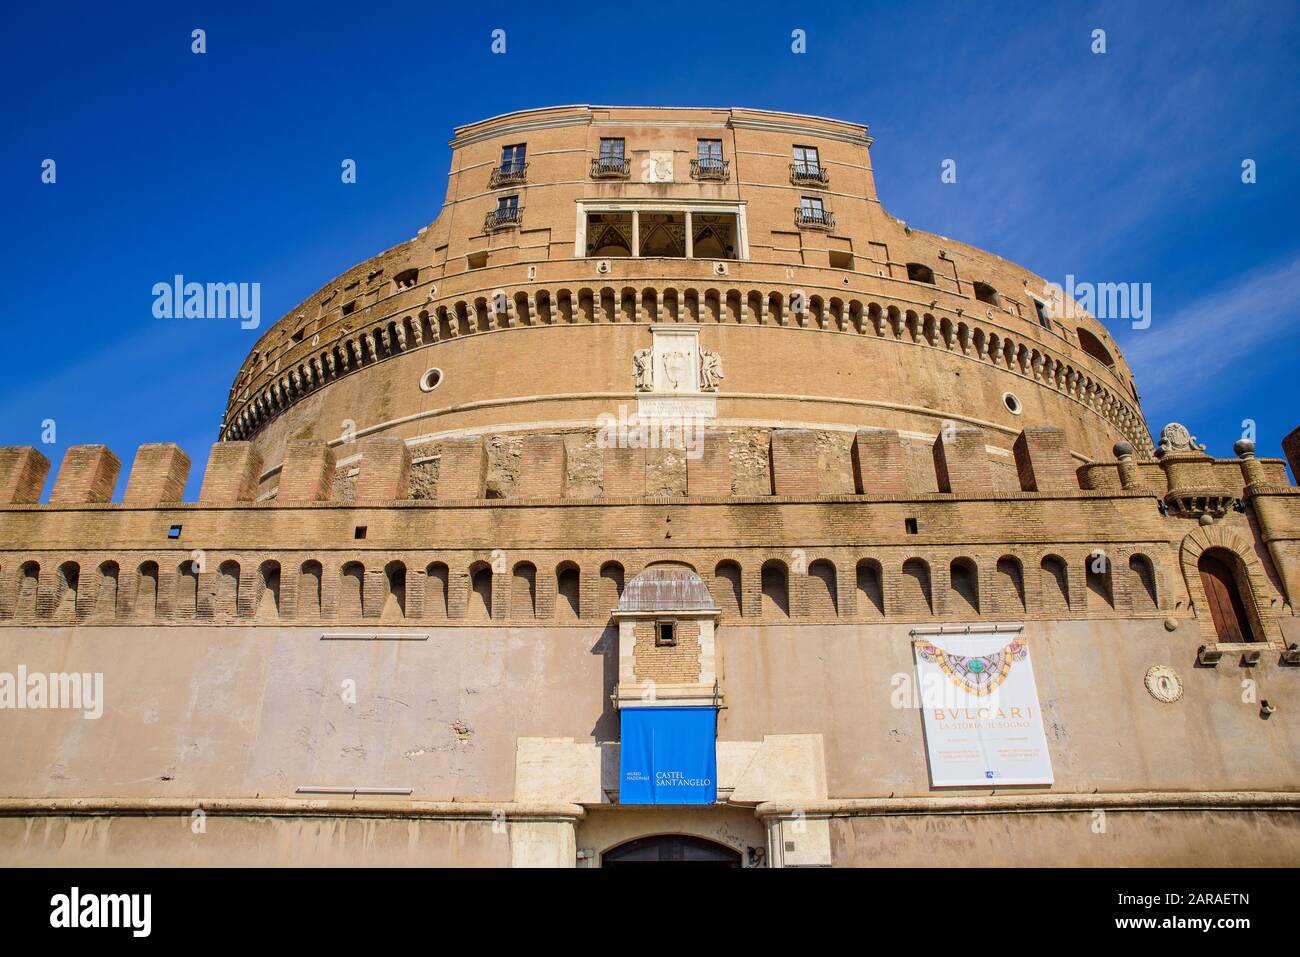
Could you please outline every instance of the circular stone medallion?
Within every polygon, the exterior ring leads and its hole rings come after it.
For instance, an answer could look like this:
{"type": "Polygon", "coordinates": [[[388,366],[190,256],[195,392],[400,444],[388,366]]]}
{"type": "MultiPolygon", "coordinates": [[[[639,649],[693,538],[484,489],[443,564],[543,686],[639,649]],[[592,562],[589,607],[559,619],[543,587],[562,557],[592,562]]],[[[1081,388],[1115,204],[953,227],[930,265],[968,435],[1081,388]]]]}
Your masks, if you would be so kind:
{"type": "Polygon", "coordinates": [[[1183,688],[1181,680],[1177,674],[1169,665],[1154,665],[1145,672],[1144,680],[1147,691],[1157,700],[1166,703],[1173,703],[1182,698],[1183,688]]]}

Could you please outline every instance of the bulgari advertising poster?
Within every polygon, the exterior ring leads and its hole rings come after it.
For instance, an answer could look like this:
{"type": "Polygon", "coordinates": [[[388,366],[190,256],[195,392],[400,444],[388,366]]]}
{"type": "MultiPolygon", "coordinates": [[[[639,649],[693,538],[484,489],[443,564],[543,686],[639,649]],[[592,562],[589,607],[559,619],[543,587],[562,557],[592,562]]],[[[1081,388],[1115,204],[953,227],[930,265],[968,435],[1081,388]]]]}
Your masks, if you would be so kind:
{"type": "Polygon", "coordinates": [[[1000,785],[1051,785],[1053,778],[1028,644],[1023,635],[933,635],[913,641],[932,787],[990,787],[1000,785]]]}

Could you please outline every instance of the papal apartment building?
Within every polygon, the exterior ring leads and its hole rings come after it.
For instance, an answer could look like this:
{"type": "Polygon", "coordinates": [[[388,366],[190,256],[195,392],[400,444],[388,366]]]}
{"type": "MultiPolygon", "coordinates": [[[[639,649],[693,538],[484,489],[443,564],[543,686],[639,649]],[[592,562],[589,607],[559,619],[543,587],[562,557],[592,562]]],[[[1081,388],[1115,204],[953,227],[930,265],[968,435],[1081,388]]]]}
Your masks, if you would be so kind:
{"type": "MultiPolygon", "coordinates": [[[[1281,460],[1257,458],[1252,443],[1208,451],[1178,423],[1150,438],[1133,375],[1106,327],[1044,279],[996,255],[906,226],[876,196],[866,127],[824,118],[758,110],[570,106],[517,112],[456,129],[444,207],[420,234],[338,275],[264,332],[236,374],[197,502],[182,500],[191,463],[176,444],[143,444],[123,477],[118,454],[101,444],[69,447],[42,502],[51,463],[34,447],[0,449],[0,862],[27,865],[129,864],[603,866],[669,862],[731,866],[1300,864],[1300,495],[1281,460]]],[[[1293,474],[1300,465],[1300,430],[1284,442],[1293,474]]]]}

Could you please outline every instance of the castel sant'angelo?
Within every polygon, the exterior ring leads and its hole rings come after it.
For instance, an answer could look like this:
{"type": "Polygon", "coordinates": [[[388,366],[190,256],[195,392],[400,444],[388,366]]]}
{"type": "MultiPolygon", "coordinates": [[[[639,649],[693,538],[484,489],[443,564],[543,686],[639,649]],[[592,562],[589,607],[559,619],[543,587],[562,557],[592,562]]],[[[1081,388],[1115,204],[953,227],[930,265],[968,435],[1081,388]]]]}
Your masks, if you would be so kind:
{"type": "MultiPolygon", "coordinates": [[[[1248,441],[1219,458],[1176,423],[1151,441],[1132,374],[1106,328],[1027,270],[960,242],[912,229],[886,212],[876,194],[865,126],[763,110],[566,106],[512,113],[456,129],[444,208],[419,235],[338,275],[264,333],[236,374],[197,502],[182,501],[191,462],[175,444],[141,445],[118,496],[120,457],[103,445],[69,447],[43,503],[50,462],[33,447],[0,448],[0,691],[9,698],[0,743],[0,861],[23,864],[403,864],[587,867],[673,861],[734,866],[1300,863],[1300,495],[1281,460],[1258,458],[1248,441]],[[94,709],[67,707],[73,679],[103,691],[94,709]]],[[[1293,473],[1300,464],[1300,431],[1285,440],[1293,473]]]]}

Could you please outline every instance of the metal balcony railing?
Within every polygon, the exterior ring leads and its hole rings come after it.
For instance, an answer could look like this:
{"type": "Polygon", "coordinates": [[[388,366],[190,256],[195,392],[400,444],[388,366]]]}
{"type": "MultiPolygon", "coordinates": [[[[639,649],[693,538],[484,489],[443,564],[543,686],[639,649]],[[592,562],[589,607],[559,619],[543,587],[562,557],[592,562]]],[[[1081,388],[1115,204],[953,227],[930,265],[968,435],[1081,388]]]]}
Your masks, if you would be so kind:
{"type": "Polygon", "coordinates": [[[829,178],[826,170],[817,166],[804,163],[791,163],[790,168],[791,182],[795,185],[824,187],[828,185],[829,178]]]}
{"type": "Polygon", "coordinates": [[[519,206],[499,207],[486,215],[484,225],[485,231],[517,226],[521,223],[523,208],[519,206]]]}
{"type": "Polygon", "coordinates": [[[523,163],[507,163],[493,169],[490,175],[489,188],[496,188],[501,186],[524,183],[526,178],[527,162],[523,163]]]}
{"type": "Polygon", "coordinates": [[[601,156],[591,160],[591,177],[599,179],[604,178],[622,179],[628,177],[630,172],[630,159],[624,157],[610,156],[601,156]]]}
{"type": "Polygon", "coordinates": [[[690,171],[692,179],[698,180],[725,181],[729,180],[729,161],[717,159],[691,159],[690,164],[690,171]]]}
{"type": "Polygon", "coordinates": [[[830,211],[822,209],[802,207],[795,207],[795,222],[797,226],[807,228],[832,229],[834,224],[833,215],[830,211]]]}

